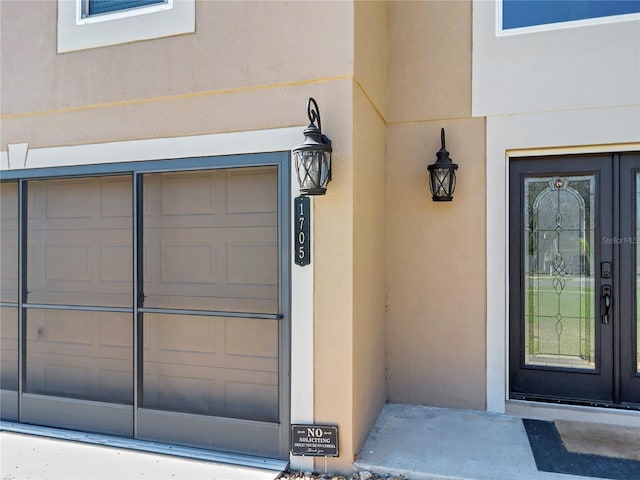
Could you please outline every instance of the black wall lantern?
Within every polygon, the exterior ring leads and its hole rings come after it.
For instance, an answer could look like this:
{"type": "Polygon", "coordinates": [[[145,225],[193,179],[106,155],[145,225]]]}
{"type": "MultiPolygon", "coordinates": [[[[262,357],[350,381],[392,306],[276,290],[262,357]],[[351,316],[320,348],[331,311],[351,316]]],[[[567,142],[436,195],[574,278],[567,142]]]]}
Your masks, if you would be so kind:
{"type": "Polygon", "coordinates": [[[433,201],[452,201],[456,183],[456,172],[458,165],[453,163],[445,146],[445,132],[443,127],[441,130],[441,148],[436,154],[437,158],[436,162],[428,166],[430,181],[430,187],[433,201]]]}
{"type": "Polygon", "coordinates": [[[307,111],[310,124],[304,131],[305,139],[303,143],[292,149],[301,195],[325,195],[327,184],[331,179],[331,155],[332,151],[331,142],[326,136],[322,134],[320,113],[316,101],[312,98],[308,99],[307,111]]]}

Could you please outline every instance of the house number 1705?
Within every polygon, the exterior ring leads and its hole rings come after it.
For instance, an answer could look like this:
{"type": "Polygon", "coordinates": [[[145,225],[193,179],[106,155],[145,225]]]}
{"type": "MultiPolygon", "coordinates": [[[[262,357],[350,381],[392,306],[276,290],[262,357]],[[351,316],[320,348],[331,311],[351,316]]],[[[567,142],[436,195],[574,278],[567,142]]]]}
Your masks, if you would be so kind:
{"type": "Polygon", "coordinates": [[[309,197],[303,196],[297,196],[294,201],[295,220],[294,243],[294,256],[296,264],[302,266],[309,265],[311,261],[310,238],[310,201],[309,197]]]}

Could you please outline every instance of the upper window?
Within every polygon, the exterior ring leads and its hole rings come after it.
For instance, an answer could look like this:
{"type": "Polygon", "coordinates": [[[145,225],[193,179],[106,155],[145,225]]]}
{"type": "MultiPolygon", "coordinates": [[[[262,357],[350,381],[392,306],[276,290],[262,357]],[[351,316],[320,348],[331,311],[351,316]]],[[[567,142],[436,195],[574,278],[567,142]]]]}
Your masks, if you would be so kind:
{"type": "Polygon", "coordinates": [[[97,15],[119,13],[134,14],[140,11],[141,7],[160,5],[164,6],[170,3],[166,0],[82,0],[82,18],[88,18],[97,15]]]}
{"type": "Polygon", "coordinates": [[[637,19],[640,12],[640,0],[497,0],[498,25],[502,33],[515,33],[528,31],[547,30],[556,28],[624,20],[631,15],[637,19]]]}
{"type": "Polygon", "coordinates": [[[58,53],[80,50],[195,32],[195,0],[58,0],[58,53]]]}

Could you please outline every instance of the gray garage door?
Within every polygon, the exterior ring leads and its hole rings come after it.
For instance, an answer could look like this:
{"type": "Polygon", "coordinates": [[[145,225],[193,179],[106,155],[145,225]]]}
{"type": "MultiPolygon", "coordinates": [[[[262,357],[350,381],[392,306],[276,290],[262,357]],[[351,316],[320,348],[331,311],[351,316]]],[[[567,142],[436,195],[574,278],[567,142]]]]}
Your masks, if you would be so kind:
{"type": "Polygon", "coordinates": [[[288,200],[288,155],[280,154],[278,162],[258,162],[264,155],[239,168],[201,168],[176,171],[153,170],[153,164],[138,164],[138,171],[109,175],[75,175],[63,178],[29,179],[2,184],[2,249],[21,259],[26,284],[20,292],[17,283],[19,264],[3,266],[3,288],[2,319],[3,364],[2,379],[3,398],[10,400],[2,416],[30,423],[272,457],[286,457],[288,422],[288,255],[288,200]],[[23,235],[18,235],[17,220],[22,214],[23,235]],[[25,341],[19,349],[20,330],[25,341]]]}

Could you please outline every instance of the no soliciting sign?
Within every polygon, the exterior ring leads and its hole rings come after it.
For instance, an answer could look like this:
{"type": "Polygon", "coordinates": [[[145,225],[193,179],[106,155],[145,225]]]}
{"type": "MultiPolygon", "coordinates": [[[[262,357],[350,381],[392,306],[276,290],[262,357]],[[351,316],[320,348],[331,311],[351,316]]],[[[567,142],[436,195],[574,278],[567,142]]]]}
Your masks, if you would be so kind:
{"type": "Polygon", "coordinates": [[[339,457],[338,432],[338,426],[302,425],[291,425],[291,454],[299,456],[328,456],[339,457]]]}

